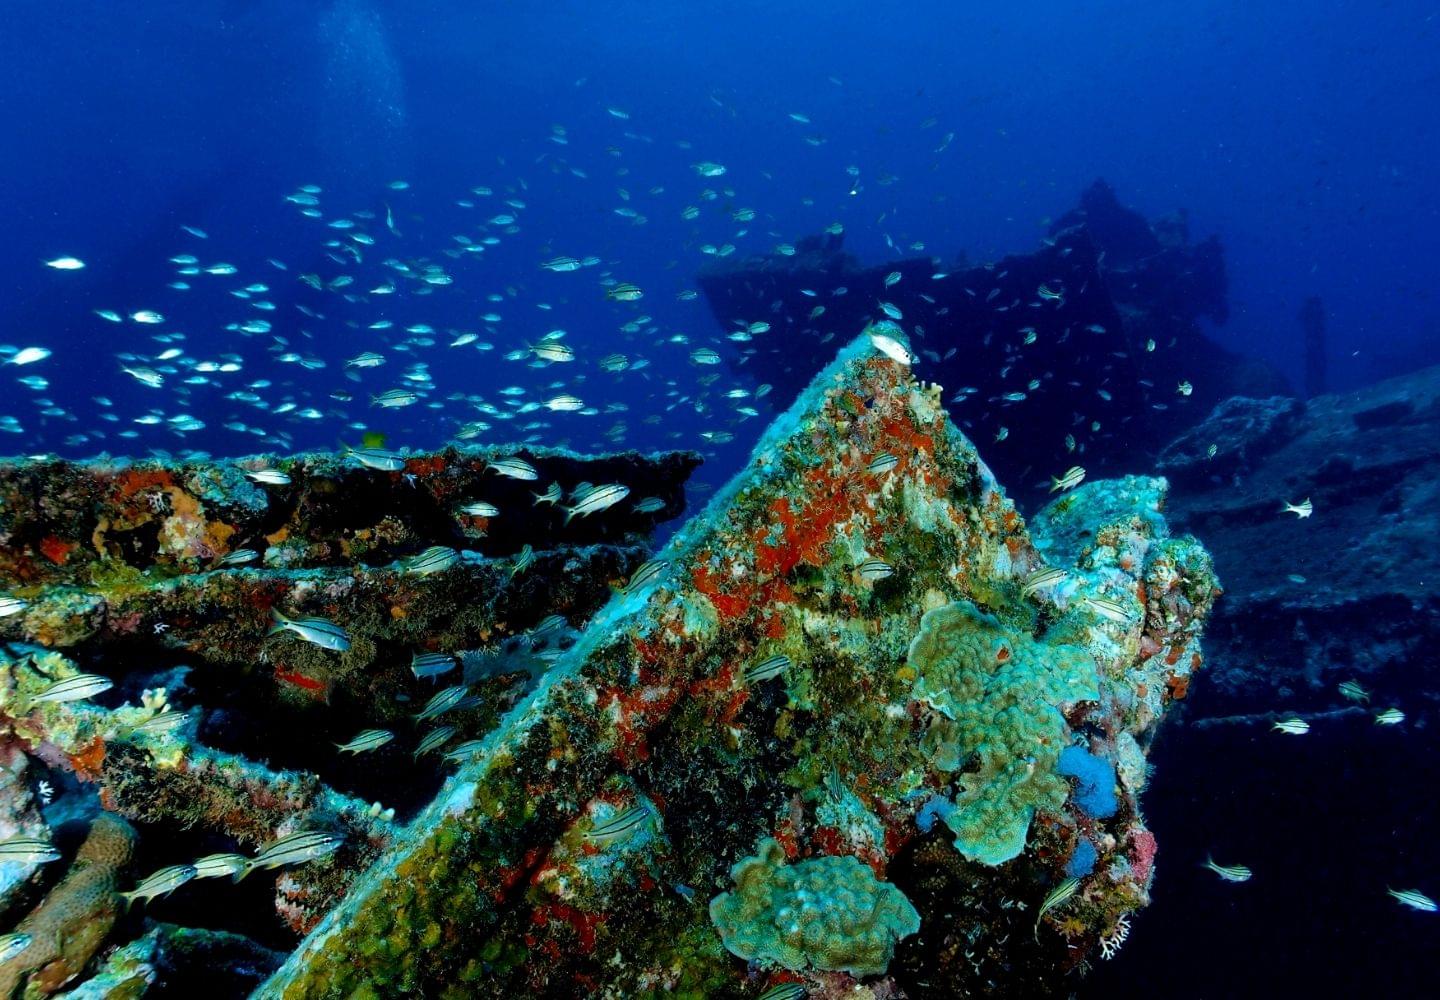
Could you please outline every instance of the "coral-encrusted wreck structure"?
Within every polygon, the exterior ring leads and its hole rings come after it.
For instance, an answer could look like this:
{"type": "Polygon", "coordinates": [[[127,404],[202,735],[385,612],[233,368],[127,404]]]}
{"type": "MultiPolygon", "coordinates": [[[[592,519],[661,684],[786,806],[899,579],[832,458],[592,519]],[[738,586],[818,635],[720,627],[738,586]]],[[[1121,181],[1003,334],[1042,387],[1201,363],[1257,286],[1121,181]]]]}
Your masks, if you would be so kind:
{"type": "Polygon", "coordinates": [[[1029,995],[1065,986],[1065,975],[1124,938],[1130,913],[1145,905],[1157,848],[1137,805],[1146,777],[1145,753],[1160,718],[1200,666],[1199,632],[1217,589],[1207,556],[1194,540],[1167,536],[1159,479],[1092,483],[1054,502],[1029,530],[972,447],[946,420],[939,392],[862,339],[842,353],[761,440],[748,467],[598,614],[576,644],[473,751],[430,806],[403,830],[265,987],[265,995],[288,998],[407,995],[748,996],[791,982],[816,995],[852,995],[857,978],[875,996],[1029,995]]]}
{"type": "MultiPolygon", "coordinates": [[[[653,557],[636,536],[556,553],[520,573],[514,556],[465,560],[430,576],[405,571],[415,563],[130,577],[99,599],[86,586],[19,589],[30,605],[9,619],[0,708],[6,745],[100,785],[102,803],[145,830],[197,826],[245,850],[293,829],[343,834],[338,852],[268,873],[284,920],[305,937],[255,995],[270,998],[537,996],[755,996],[784,985],[793,996],[1018,996],[1065,990],[1089,959],[1113,954],[1148,895],[1157,847],[1138,807],[1155,728],[1201,664],[1199,636],[1218,586],[1203,548],[1166,530],[1163,479],[1091,482],[1058,498],[1027,526],[971,445],[946,418],[941,393],[863,335],[769,428],[745,469],[653,557]],[[295,736],[296,715],[270,716],[281,752],[264,768],[244,754],[262,740],[242,720],[216,725],[197,710],[161,734],[146,729],[176,693],[149,688],[133,703],[42,700],[53,679],[105,670],[121,638],[109,623],[139,613],[130,632],[202,661],[193,675],[245,676],[252,710],[298,712],[323,734],[295,736]],[[516,685],[464,658],[469,694],[445,757],[454,773],[380,809],[369,792],[399,765],[409,769],[421,728],[406,718],[435,687],[407,674],[410,650],[485,647],[529,628],[531,642],[553,653],[516,685]],[[343,624],[352,640],[344,653],[288,638],[262,643],[267,609],[276,605],[343,624]],[[365,724],[403,734],[366,760],[365,775],[310,766],[365,724]],[[550,650],[545,615],[557,611],[576,627],[550,650]],[[73,627],[50,605],[104,608],[73,627]],[[234,578],[201,601],[189,591],[209,575],[234,578]],[[544,590],[514,589],[539,567],[544,590]],[[281,671],[317,680],[317,687],[272,678],[281,671]],[[619,585],[603,606],[596,583],[619,585]]],[[[133,996],[166,977],[175,930],[132,925],[126,946],[91,958],[95,996],[133,996]]],[[[236,685],[209,688],[181,674],[177,690],[238,695],[236,685]]],[[[241,891],[220,881],[179,891],[241,891]]]]}
{"type": "Polygon", "coordinates": [[[151,929],[106,960],[105,982],[171,981],[201,962],[213,984],[230,954],[230,985],[265,971],[338,901],[393,837],[396,822],[430,800],[450,765],[440,756],[452,745],[485,734],[647,555],[654,524],[684,509],[683,482],[699,460],[694,454],[580,456],[559,450],[523,449],[258,457],[227,462],[0,461],[0,841],[19,836],[53,841],[70,864],[7,856],[0,864],[0,932],[18,926],[33,942],[0,965],[0,997],[52,995],[94,969],[104,946],[140,931],[138,912],[118,921],[119,896],[152,870],[215,853],[251,852],[287,833],[318,830],[344,839],[337,852],[244,882],[200,881],[146,907],[214,930],[151,929]],[[568,494],[586,482],[626,484],[634,495],[604,511],[572,517],[541,498],[554,481],[568,494]],[[345,630],[344,648],[323,647],[271,627],[275,613],[326,618],[345,630]],[[420,706],[448,685],[461,695],[439,721],[451,735],[420,754],[420,706]],[[105,867],[69,850],[69,828],[89,823],[90,842],[127,844],[105,867]],[[368,729],[395,736],[382,751],[351,757],[336,749],[368,729]],[[83,675],[97,675],[115,687],[75,699],[53,691],[83,675]],[[503,458],[528,463],[534,480],[498,475],[503,458]]]}

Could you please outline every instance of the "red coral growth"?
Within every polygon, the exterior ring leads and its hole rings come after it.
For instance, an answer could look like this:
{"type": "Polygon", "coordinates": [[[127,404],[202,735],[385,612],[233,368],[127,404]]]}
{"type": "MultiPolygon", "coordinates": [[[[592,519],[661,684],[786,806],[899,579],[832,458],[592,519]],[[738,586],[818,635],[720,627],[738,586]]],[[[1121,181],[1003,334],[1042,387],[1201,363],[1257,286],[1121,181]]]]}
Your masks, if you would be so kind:
{"type": "Polygon", "coordinates": [[[412,457],[407,459],[404,474],[420,476],[434,476],[444,471],[447,467],[446,459],[439,453],[435,454],[412,457]]]}
{"type": "Polygon", "coordinates": [[[128,499],[138,493],[158,487],[162,489],[171,488],[175,485],[173,477],[169,471],[164,469],[145,470],[141,469],[130,469],[120,473],[114,478],[114,483],[117,499],[122,500],[128,499]]]}
{"type": "Polygon", "coordinates": [[[1181,700],[1185,698],[1188,692],[1189,676],[1184,676],[1172,675],[1166,679],[1167,690],[1171,698],[1175,700],[1181,700]]]}
{"type": "Polygon", "coordinates": [[[106,748],[103,739],[97,736],[88,744],[76,753],[69,756],[69,760],[76,776],[82,780],[91,781],[98,781],[101,776],[101,770],[106,754],[106,748]]]}
{"type": "Polygon", "coordinates": [[[535,925],[544,927],[557,920],[567,925],[574,931],[581,951],[587,954],[594,950],[595,943],[595,928],[604,922],[604,915],[585,912],[563,903],[555,902],[540,905],[532,914],[532,921],[535,925]]]}
{"type": "Polygon", "coordinates": [[[696,590],[706,596],[723,619],[734,619],[740,617],[748,610],[750,603],[744,594],[723,594],[708,567],[702,563],[695,570],[692,577],[696,590]]]}
{"type": "Polygon", "coordinates": [[[325,682],[305,675],[295,671],[276,669],[274,675],[277,681],[292,684],[316,696],[319,700],[328,701],[328,686],[325,682]]]}
{"type": "Polygon", "coordinates": [[[78,544],[73,542],[66,542],[53,535],[47,535],[38,545],[39,550],[53,563],[57,565],[63,565],[67,560],[71,552],[78,548],[78,544]]]}
{"type": "Polygon", "coordinates": [[[1132,835],[1131,839],[1133,851],[1132,856],[1133,869],[1139,881],[1143,883],[1147,881],[1153,868],[1153,864],[1158,845],[1155,835],[1147,830],[1142,830],[1132,835]]]}

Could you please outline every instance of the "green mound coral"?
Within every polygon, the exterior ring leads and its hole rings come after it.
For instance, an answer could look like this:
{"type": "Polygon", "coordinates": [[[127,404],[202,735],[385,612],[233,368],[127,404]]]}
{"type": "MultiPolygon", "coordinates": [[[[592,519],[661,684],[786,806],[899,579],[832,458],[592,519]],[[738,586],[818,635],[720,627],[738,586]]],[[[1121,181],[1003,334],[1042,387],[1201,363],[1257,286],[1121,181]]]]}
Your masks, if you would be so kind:
{"type": "Polygon", "coordinates": [[[760,845],[758,856],[740,860],[730,870],[736,889],[715,897],[709,905],[710,916],[728,950],[747,961],[770,961],[793,971],[811,967],[826,971],[843,971],[859,976],[885,973],[898,940],[919,931],[921,917],[899,888],[877,879],[871,869],[853,857],[821,857],[786,866],[784,850],[776,840],[767,837],[760,845]]]}
{"type": "Polygon", "coordinates": [[[955,771],[973,759],[979,766],[960,775],[955,807],[944,819],[955,835],[955,847],[970,860],[995,866],[1022,854],[1030,824],[1037,810],[1057,811],[1064,805],[1069,785],[1054,771],[1059,754],[1069,742],[1069,729],[1059,707],[1100,697],[1095,662],[1082,647],[1033,639],[964,600],[927,612],[909,649],[908,664],[916,672],[915,695],[941,715],[930,731],[938,768],[955,771]]]}

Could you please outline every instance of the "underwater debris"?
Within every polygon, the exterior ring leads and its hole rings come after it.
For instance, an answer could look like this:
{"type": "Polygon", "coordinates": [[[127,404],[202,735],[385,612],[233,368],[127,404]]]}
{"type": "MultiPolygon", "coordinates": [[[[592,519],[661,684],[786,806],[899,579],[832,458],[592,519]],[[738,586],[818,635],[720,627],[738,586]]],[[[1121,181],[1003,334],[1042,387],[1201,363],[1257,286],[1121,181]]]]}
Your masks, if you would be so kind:
{"type": "MultiPolygon", "coordinates": [[[[651,554],[646,538],[661,517],[597,505],[574,531],[550,511],[506,517],[504,532],[488,531],[479,551],[458,549],[452,498],[482,481],[486,451],[410,455],[393,473],[321,456],[265,460],[291,480],[264,493],[227,463],[0,463],[0,527],[11,540],[43,531],[57,559],[32,560],[45,546],[0,549],[0,591],[21,594],[0,621],[0,744],[5,761],[0,829],[16,856],[0,865],[0,895],[7,907],[33,901],[43,862],[60,857],[37,806],[60,785],[58,808],[136,827],[151,876],[110,885],[116,910],[124,898],[153,908],[204,895],[225,899],[248,873],[245,892],[274,874],[274,933],[303,935],[346,896],[394,838],[396,807],[412,813],[442,782],[444,761],[423,756],[451,737],[475,745],[515,700],[535,685],[604,601],[651,554]],[[437,673],[464,664],[466,677],[445,709],[448,732],[429,736],[411,720],[437,673]],[[239,543],[257,557],[225,562],[222,544],[199,555],[165,547],[177,516],[188,519],[190,537],[239,543]],[[112,547],[120,523],[148,543],[112,547]],[[191,853],[161,857],[170,843],[207,845],[191,853]],[[336,747],[362,754],[366,765],[352,768],[336,747]],[[525,552],[525,573],[512,573],[516,549],[525,552]],[[577,544],[586,534],[608,541],[577,544]]],[[[691,454],[590,456],[527,448],[528,459],[559,480],[630,478],[675,513],[684,508],[681,485],[698,460],[691,454]]],[[[182,938],[146,936],[122,945],[92,981],[137,988],[182,938]]],[[[31,942],[7,968],[40,953],[31,942]]],[[[236,930],[252,930],[254,913],[236,919],[236,930]]]]}
{"type": "MultiPolygon", "coordinates": [[[[1170,537],[1160,512],[1165,482],[1147,479],[1088,482],[1059,498],[1027,527],[968,442],[947,421],[938,388],[918,382],[865,335],[850,345],[757,445],[749,467],[630,579],[487,737],[459,745],[449,756],[459,765],[435,799],[360,877],[266,986],[267,996],[344,997],[356,992],[436,994],[456,984],[473,993],[636,996],[648,990],[717,995],[747,978],[746,962],[732,953],[735,927],[710,922],[710,913],[677,888],[726,884],[726,873],[747,857],[774,872],[842,874],[865,897],[890,898],[882,925],[825,918],[826,941],[760,941],[740,947],[759,962],[852,970],[823,973],[837,990],[854,977],[886,973],[898,989],[921,982],[963,985],[978,995],[1040,993],[1144,905],[1153,873],[1154,841],[1137,809],[1146,749],[1166,708],[1200,666],[1199,635],[1218,588],[1203,549],[1192,539],[1170,537]],[[970,708],[970,698],[1012,714],[1016,700],[1046,702],[1049,712],[1033,731],[1041,746],[998,739],[990,753],[995,795],[970,772],[970,752],[937,738],[970,708]],[[976,852],[1008,865],[971,860],[931,827],[947,810],[933,803],[983,801],[1008,833],[1003,848],[976,852]],[[985,657],[941,669],[906,661],[912,642],[935,642],[935,623],[960,614],[985,657]],[[997,662],[1061,652],[1053,699],[1026,684],[1022,670],[1001,684],[987,679],[997,662]],[[1077,880],[1064,913],[1066,937],[1038,907],[1067,876],[1077,880]],[[878,551],[903,571],[867,581],[856,571],[878,551]],[[1086,756],[1077,779],[1056,765],[1066,746],[1082,746],[1086,756]],[[1112,601],[1128,610],[1124,623],[1095,614],[1084,597],[1112,601]],[[1066,572],[1047,588],[1025,590],[1031,575],[1050,565],[1066,572]],[[882,454],[905,456],[878,481],[869,464],[882,454]],[[1034,765],[1044,794],[1015,795],[1034,765]],[[1114,774],[1113,810],[1097,776],[1114,774]]],[[[735,894],[720,904],[717,923],[730,920],[735,894]]]]}

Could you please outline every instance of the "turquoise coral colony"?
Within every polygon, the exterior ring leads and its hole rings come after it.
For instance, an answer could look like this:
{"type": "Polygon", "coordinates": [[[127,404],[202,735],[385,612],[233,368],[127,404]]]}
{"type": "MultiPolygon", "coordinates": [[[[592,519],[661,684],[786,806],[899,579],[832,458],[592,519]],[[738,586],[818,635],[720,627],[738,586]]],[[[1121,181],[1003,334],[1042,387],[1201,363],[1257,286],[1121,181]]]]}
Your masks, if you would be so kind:
{"type": "MultiPolygon", "coordinates": [[[[1072,482],[1027,523],[944,410],[939,387],[917,380],[899,327],[880,323],[854,342],[765,433],[744,470],[654,554],[645,540],[658,517],[675,515],[693,458],[451,452],[365,460],[265,460],[246,467],[52,469],[53,481],[88,482],[84,533],[49,532],[44,563],[0,565],[0,733],[14,773],[54,768],[99,791],[100,817],[127,846],[151,830],[204,827],[234,843],[228,858],[163,858],[177,870],[133,871],[124,848],[88,904],[101,933],[83,956],[0,937],[0,996],[50,996],[88,976],[94,997],[142,996],[169,939],[114,917],[117,895],[240,891],[214,873],[273,880],[277,910],[298,943],[256,994],[280,998],[416,996],[1017,996],[1057,991],[1089,961],[1114,955],[1149,896],[1157,848],[1139,807],[1157,725],[1201,665],[1200,634],[1219,587],[1203,547],[1166,529],[1162,478],[1072,482]],[[331,734],[325,763],[282,771],[204,743],[205,696],[245,678],[248,701],[331,734]],[[331,785],[326,768],[352,755],[432,773],[433,796],[398,811],[331,785]],[[101,691],[90,658],[137,642],[193,657],[173,690],[101,691]],[[468,539],[494,543],[487,556],[445,545],[395,498],[430,497],[426,510],[457,510],[468,539]],[[385,520],[342,528],[325,520],[338,485],[394,501],[385,520]],[[522,496],[534,524],[504,525],[522,496]]],[[[49,842],[39,805],[28,801],[0,818],[0,901],[33,903],[50,862],[22,845],[49,842]]],[[[48,898],[18,928],[38,941],[48,898]]],[[[0,488],[36,471],[0,468],[0,488]]]]}

